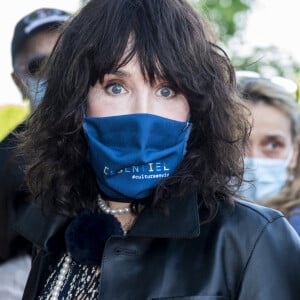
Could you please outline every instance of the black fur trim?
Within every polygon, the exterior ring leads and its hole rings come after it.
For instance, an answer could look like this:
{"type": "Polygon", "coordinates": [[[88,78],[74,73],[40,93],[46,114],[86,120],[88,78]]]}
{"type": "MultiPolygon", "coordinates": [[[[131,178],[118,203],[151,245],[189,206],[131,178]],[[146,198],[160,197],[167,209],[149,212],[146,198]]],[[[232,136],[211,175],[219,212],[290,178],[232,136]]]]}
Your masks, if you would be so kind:
{"type": "Polygon", "coordinates": [[[65,236],[66,247],[73,260],[78,263],[88,265],[100,265],[105,244],[108,238],[113,235],[123,235],[120,223],[114,216],[107,214],[100,213],[102,214],[84,211],[73,220],[66,229],[65,236]]]}

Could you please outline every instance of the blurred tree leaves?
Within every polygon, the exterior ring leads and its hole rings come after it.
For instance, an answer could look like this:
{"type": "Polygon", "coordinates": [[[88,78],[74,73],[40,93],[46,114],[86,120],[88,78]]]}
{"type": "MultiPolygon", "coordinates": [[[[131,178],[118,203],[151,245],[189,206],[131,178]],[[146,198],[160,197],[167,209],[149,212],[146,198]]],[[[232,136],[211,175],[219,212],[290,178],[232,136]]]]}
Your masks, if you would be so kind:
{"type": "Polygon", "coordinates": [[[281,50],[274,46],[264,47],[255,47],[246,53],[240,49],[246,45],[243,39],[244,30],[246,26],[248,17],[256,0],[190,0],[195,7],[204,13],[214,26],[216,32],[223,47],[229,55],[236,69],[243,70],[249,70],[258,72],[264,76],[282,76],[293,80],[299,83],[300,73],[300,64],[292,56],[287,53],[283,53],[281,50]]]}
{"type": "Polygon", "coordinates": [[[197,9],[205,13],[208,18],[213,24],[218,35],[225,44],[234,36],[242,30],[243,30],[246,24],[244,16],[248,13],[251,7],[251,3],[256,0],[192,0],[192,2],[197,9]]]}
{"type": "Polygon", "coordinates": [[[259,47],[255,47],[251,55],[247,55],[241,56],[234,50],[232,58],[234,64],[236,68],[254,71],[261,73],[262,75],[273,76],[280,76],[292,79],[293,80],[298,81],[299,76],[300,72],[300,66],[298,61],[291,55],[283,52],[275,46],[264,47],[266,48],[259,47]]]}

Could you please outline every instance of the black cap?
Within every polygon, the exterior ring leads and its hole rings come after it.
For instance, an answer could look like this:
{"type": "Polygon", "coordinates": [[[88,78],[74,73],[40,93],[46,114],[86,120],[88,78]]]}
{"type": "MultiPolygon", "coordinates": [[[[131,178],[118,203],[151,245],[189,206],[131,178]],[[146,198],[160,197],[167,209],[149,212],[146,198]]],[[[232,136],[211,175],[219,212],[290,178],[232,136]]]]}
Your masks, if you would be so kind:
{"type": "Polygon", "coordinates": [[[37,31],[43,28],[51,28],[53,25],[60,24],[68,20],[72,15],[68,13],[59,9],[49,8],[40,8],[32,12],[25,16],[16,24],[12,41],[11,48],[12,61],[14,62],[15,57],[18,51],[22,46],[26,40],[32,33],[37,31]]]}

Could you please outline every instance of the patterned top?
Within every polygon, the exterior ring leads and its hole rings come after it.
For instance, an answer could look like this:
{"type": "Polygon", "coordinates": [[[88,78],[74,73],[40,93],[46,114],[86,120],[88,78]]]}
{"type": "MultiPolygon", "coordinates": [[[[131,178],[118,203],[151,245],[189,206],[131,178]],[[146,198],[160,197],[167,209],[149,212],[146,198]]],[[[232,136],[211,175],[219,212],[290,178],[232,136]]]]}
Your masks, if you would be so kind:
{"type": "MultiPolygon", "coordinates": [[[[98,295],[99,282],[100,274],[100,266],[92,266],[82,265],[72,261],[68,272],[66,275],[62,288],[59,294],[59,300],[92,300],[97,299],[98,295]]],[[[59,272],[67,255],[65,254],[61,259],[58,264],[54,271],[50,275],[38,300],[50,300],[53,289],[58,278],[59,272]]]]}

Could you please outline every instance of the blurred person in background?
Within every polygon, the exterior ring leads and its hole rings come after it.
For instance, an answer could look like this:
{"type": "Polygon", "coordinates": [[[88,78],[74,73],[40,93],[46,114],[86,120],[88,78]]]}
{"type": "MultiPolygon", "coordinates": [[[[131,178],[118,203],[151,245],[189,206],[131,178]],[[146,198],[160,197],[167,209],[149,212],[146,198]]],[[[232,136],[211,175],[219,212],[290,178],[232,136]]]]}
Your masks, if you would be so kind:
{"type": "MultiPolygon", "coordinates": [[[[23,172],[22,163],[14,154],[14,149],[16,145],[16,139],[15,135],[23,131],[26,125],[26,121],[18,126],[0,144],[0,263],[0,299],[21,299],[24,286],[30,266],[30,258],[31,248],[27,242],[13,231],[13,224],[20,210],[22,210],[26,202],[27,194],[23,186],[23,172]]],[[[23,99],[28,99],[30,102],[31,112],[37,107],[43,97],[45,88],[45,79],[41,76],[40,69],[50,54],[59,36],[61,24],[65,23],[70,17],[70,13],[54,8],[40,8],[31,12],[18,21],[15,27],[11,45],[11,51],[13,70],[12,77],[23,99]]]]}
{"type": "Polygon", "coordinates": [[[300,128],[300,107],[295,98],[292,94],[276,83],[271,80],[259,76],[255,77],[243,76],[242,73],[237,72],[238,84],[238,88],[251,113],[249,117],[253,124],[246,156],[245,161],[245,173],[244,177],[245,181],[241,188],[241,193],[250,200],[266,206],[280,210],[287,218],[300,235],[300,165],[299,150],[300,128]]]}

